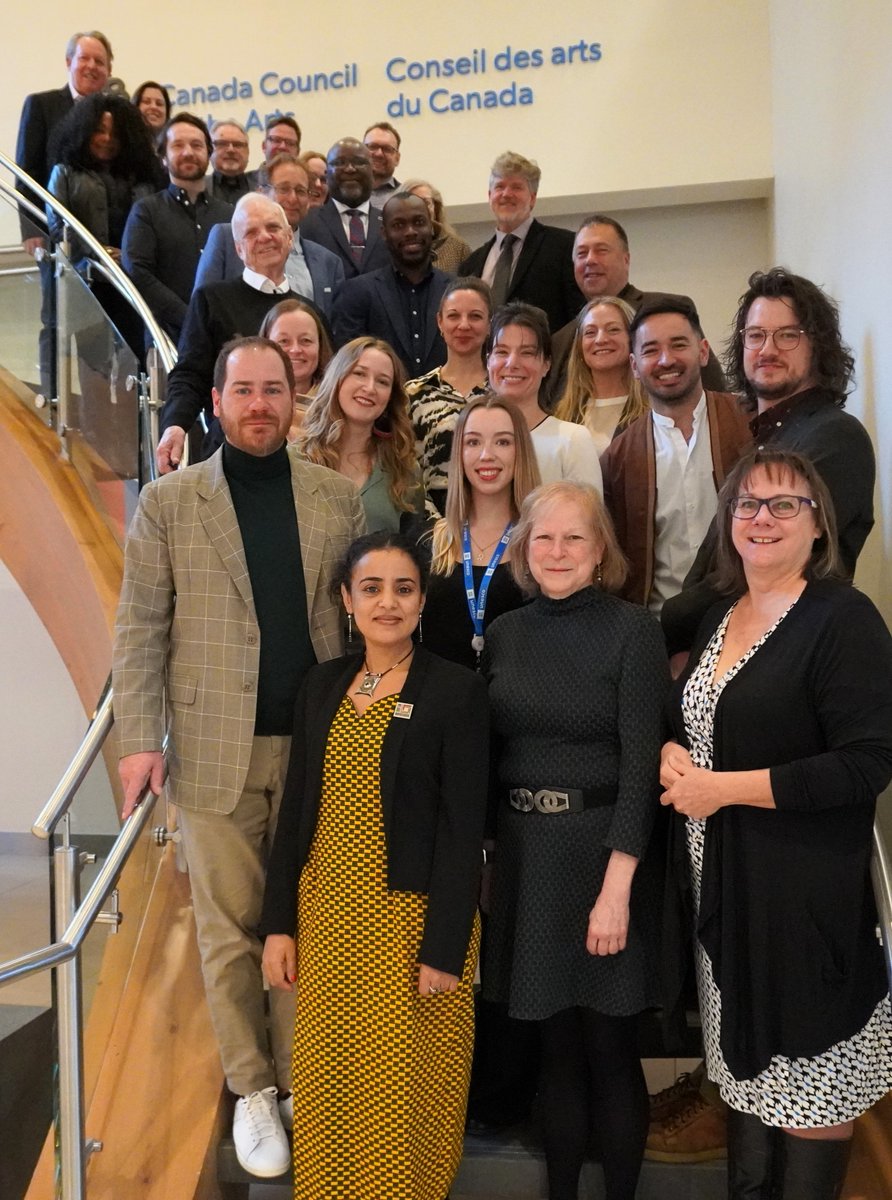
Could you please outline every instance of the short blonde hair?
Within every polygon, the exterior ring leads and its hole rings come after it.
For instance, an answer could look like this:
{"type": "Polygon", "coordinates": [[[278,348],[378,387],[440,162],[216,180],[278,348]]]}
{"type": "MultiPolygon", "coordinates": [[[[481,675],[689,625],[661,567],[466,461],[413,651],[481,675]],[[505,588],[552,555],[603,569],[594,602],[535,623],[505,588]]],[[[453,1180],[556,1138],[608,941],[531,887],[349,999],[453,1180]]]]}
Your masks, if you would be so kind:
{"type": "Polygon", "coordinates": [[[540,590],[529,568],[528,553],[533,525],[543,512],[558,503],[568,501],[576,503],[585,514],[593,534],[602,544],[603,550],[600,566],[600,585],[605,591],[616,592],[622,587],[628,572],[627,563],[617,541],[612,520],[597,489],[589,484],[564,480],[543,485],[531,492],[524,501],[519,519],[512,536],[512,572],[519,587],[528,596],[538,595],[540,590]]]}

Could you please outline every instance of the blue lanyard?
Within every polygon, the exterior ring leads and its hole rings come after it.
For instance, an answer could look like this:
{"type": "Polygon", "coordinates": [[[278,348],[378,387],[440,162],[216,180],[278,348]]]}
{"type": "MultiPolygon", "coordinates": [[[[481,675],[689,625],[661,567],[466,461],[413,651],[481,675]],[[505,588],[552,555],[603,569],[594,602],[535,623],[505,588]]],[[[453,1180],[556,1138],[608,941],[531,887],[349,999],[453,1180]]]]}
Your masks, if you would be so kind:
{"type": "Polygon", "coordinates": [[[482,579],[479,594],[475,593],[469,525],[465,523],[462,529],[462,560],[464,581],[468,608],[474,631],[472,639],[472,647],[479,658],[484,646],[483,623],[489,584],[509,542],[514,523],[510,520],[492,554],[482,579]]]}

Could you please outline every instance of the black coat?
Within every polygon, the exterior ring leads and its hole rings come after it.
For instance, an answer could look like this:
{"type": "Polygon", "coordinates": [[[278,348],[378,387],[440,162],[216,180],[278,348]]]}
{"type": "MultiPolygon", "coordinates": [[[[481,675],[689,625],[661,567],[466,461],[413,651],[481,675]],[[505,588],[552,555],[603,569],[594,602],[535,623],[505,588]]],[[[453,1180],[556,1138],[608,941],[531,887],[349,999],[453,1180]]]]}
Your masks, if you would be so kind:
{"type": "MultiPolygon", "coordinates": [[[[399,702],[412,708],[408,719],[394,716],[384,737],[380,764],[380,780],[389,890],[427,894],[428,906],[418,961],[440,971],[461,975],[477,904],[488,781],[489,711],[486,684],[481,676],[417,647],[399,702]]],[[[323,778],[324,759],[330,727],[348,686],[360,668],[361,660],[354,655],[317,665],[307,675],[297,701],[290,763],[269,865],[260,934],[295,934],[295,911],[299,880],[316,829],[323,778]]]]}
{"type": "Polygon", "coordinates": [[[361,263],[357,266],[344,230],[342,218],[333,200],[330,196],[322,206],[311,209],[300,225],[301,237],[319,244],[339,256],[344,265],[345,277],[348,280],[358,275],[390,266],[390,255],[381,232],[382,216],[380,211],[370,204],[366,242],[361,263]]]}
{"type": "MultiPolygon", "coordinates": [[[[16,146],[16,162],[45,189],[56,160],[56,132],[61,122],[74,106],[74,99],[67,83],[63,87],[29,95],[25,99],[21,115],[16,146]]],[[[43,235],[43,229],[36,226],[33,220],[22,209],[21,216],[22,238],[43,235]]],[[[17,183],[17,189],[43,211],[43,201],[23,185],[17,183]]]]}
{"type": "MultiPolygon", "coordinates": [[[[778,628],[725,686],[717,703],[713,735],[713,770],[722,771],[769,769],[776,810],[739,805],[723,808],[707,820],[697,935],[710,957],[722,1000],[721,1050],[733,1076],[750,1079],[767,1066],[772,1056],[814,1057],[862,1029],[888,987],[882,952],[875,936],[876,913],[869,872],[876,798],[892,778],[892,638],[871,601],[847,584],[823,581],[810,583],[778,628]]],[[[667,906],[666,966],[674,984],[667,999],[670,1010],[681,997],[682,942],[690,928],[690,903],[683,817],[673,821],[674,896],[667,906]]],[[[671,714],[674,740],[687,744],[680,706],[683,688],[730,602],[713,609],[702,625],[687,668],[674,687],[671,714]]]]}

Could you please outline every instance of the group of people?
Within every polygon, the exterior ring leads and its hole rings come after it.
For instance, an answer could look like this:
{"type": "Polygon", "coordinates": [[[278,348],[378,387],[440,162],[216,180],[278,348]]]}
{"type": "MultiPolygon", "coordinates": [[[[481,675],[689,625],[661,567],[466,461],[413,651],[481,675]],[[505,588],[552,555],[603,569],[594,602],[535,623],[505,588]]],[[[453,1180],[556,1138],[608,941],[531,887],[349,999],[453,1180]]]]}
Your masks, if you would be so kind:
{"type": "MultiPolygon", "coordinates": [[[[495,235],[472,253],[446,222],[439,193],[428,182],[398,183],[399,135],[386,122],[307,159],[292,117],[266,129],[264,165],[236,196],[248,159],[244,129],[176,113],[162,125],[156,96],[151,106],[170,187],[136,200],[125,220],[113,171],[97,191],[128,270],[179,344],[156,458],[162,477],[144,487],[128,538],[114,653],[115,718],[126,814],[163,780],[163,720],[170,719],[169,786],[180,817],[211,1019],[235,1105],[233,1134],[239,1162],[259,1177],[282,1174],[293,1154],[296,1197],[445,1200],[461,1158],[474,1033],[474,983],[479,951],[483,1004],[541,1037],[538,1097],[551,1200],[576,1200],[584,1158],[597,1151],[609,1200],[632,1200],[652,1128],[637,1040],[640,1013],[662,1007],[671,1028],[684,1009],[686,965],[695,962],[708,1078],[728,1107],[729,1195],[736,1200],[834,1200],[843,1184],[854,1119],[892,1088],[892,1018],[868,870],[875,800],[892,777],[892,638],[851,578],[873,519],[874,454],[866,429],[843,409],[854,371],[833,301],[813,283],[782,268],[753,274],[738,305],[722,371],[690,298],[632,286],[628,234],[612,216],[594,213],[574,235],[534,219],[539,168],[515,152],[497,157],[489,180],[495,235]],[[194,465],[181,467],[187,440],[203,414],[207,428],[194,465]]],[[[98,34],[85,34],[69,50],[71,100],[90,155],[126,152],[106,82],[112,54],[98,34]]],[[[79,190],[76,160],[53,167],[72,199],[79,190]]],[[[687,1113],[706,1102],[696,1088],[681,1096],[687,1113]]]]}

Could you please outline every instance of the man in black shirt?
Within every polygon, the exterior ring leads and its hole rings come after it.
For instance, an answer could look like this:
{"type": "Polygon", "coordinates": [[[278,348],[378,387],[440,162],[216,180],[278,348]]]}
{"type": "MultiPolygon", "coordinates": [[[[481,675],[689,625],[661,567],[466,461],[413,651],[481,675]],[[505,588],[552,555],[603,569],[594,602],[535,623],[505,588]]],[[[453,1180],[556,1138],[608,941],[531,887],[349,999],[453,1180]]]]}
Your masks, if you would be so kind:
{"type": "Polygon", "coordinates": [[[234,206],[242,196],[254,190],[246,172],[249,156],[249,143],[247,134],[243,126],[234,120],[215,121],[211,128],[212,151],[210,162],[212,173],[207,183],[208,191],[219,199],[234,206]]]}
{"type": "Polygon", "coordinates": [[[166,129],[164,162],[171,180],[168,188],[137,202],[131,209],[123,235],[123,265],[164,330],[176,343],[180,336],[200,257],[212,226],[231,219],[232,206],[206,192],[206,174],[212,142],[204,123],[190,113],[179,113],[166,129]]]}

